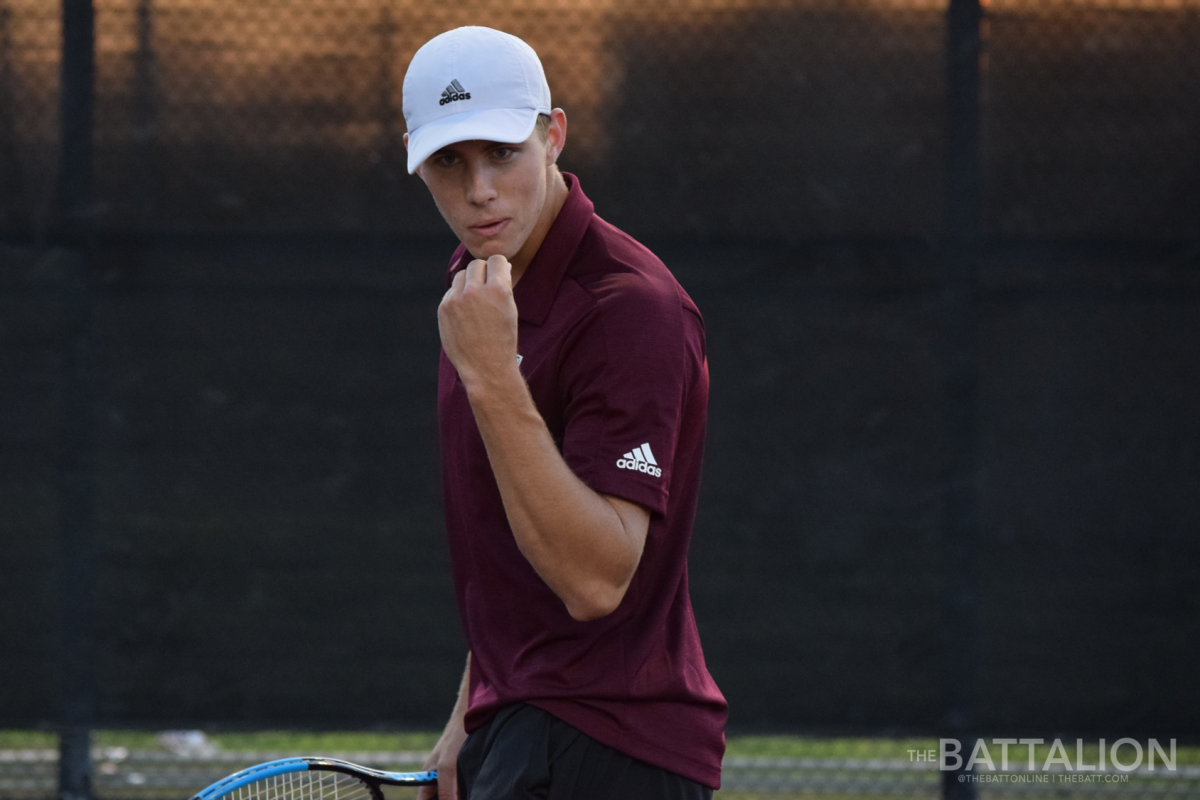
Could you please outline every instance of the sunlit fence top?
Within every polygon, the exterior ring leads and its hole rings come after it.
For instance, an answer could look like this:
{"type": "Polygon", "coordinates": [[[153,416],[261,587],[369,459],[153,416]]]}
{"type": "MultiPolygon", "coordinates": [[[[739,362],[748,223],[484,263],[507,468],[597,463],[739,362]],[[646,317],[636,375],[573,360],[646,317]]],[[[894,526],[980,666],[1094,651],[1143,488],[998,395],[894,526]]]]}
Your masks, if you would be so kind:
{"type": "MultiPolygon", "coordinates": [[[[566,108],[572,125],[563,165],[578,172],[606,215],[638,233],[780,236],[874,235],[933,236],[940,230],[943,167],[945,2],[929,0],[678,0],[653,4],[626,0],[479,2],[448,7],[411,0],[107,0],[97,5],[96,203],[91,215],[102,231],[379,231],[423,234],[442,230],[435,211],[404,168],[401,86],[407,63],[424,40],[460,24],[486,24],[526,37],[544,59],[556,104],[566,108]]],[[[992,0],[985,4],[981,73],[984,230],[1000,236],[1191,236],[1198,230],[1200,182],[1194,148],[1200,121],[1200,0],[992,0]]],[[[0,230],[16,234],[44,229],[55,179],[59,26],[56,2],[0,0],[0,230]]]]}

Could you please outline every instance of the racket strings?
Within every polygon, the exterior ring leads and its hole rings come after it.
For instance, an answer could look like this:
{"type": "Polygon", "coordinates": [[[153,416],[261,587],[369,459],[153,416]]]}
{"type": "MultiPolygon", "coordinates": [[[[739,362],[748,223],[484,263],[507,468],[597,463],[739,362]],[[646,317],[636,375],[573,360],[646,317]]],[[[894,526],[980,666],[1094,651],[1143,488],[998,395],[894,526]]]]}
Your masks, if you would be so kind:
{"type": "Polygon", "coordinates": [[[228,800],[372,800],[373,794],[369,786],[357,778],[339,772],[311,771],[300,771],[278,775],[249,784],[236,790],[228,796],[228,800]]]}

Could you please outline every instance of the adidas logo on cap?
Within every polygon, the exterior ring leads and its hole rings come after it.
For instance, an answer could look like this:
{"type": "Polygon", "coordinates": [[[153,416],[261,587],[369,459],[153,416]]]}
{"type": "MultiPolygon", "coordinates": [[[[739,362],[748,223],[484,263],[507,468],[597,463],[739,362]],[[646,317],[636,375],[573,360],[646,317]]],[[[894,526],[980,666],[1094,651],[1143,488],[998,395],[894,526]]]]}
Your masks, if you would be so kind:
{"type": "Polygon", "coordinates": [[[471,95],[464,88],[457,79],[453,79],[443,92],[438,105],[445,105],[453,101],[470,99],[471,95]]]}
{"type": "Polygon", "coordinates": [[[615,463],[618,468],[634,470],[656,477],[661,477],[663,471],[658,467],[648,442],[626,454],[615,463]]]}

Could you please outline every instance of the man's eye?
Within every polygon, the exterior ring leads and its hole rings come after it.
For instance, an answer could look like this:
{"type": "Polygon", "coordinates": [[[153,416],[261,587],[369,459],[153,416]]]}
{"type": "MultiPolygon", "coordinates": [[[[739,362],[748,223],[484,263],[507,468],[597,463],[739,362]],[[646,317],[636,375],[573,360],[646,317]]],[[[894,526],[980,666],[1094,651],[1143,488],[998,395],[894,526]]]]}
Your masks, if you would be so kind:
{"type": "Polygon", "coordinates": [[[442,166],[452,166],[458,162],[457,156],[450,154],[442,154],[437,159],[437,163],[442,166]]]}
{"type": "Polygon", "coordinates": [[[494,157],[500,160],[506,160],[514,156],[516,152],[513,148],[503,147],[505,148],[497,148],[492,151],[493,157],[494,157]]]}

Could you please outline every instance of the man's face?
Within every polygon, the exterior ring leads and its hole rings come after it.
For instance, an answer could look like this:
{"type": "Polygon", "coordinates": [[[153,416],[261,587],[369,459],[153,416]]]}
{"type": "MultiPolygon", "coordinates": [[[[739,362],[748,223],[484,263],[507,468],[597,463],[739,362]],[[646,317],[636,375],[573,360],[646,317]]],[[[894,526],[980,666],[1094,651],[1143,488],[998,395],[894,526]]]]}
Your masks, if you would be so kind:
{"type": "Polygon", "coordinates": [[[439,210],[453,231],[475,258],[485,259],[494,255],[502,255],[514,262],[537,224],[546,204],[548,185],[548,165],[553,162],[549,147],[536,130],[524,143],[511,144],[474,140],[451,144],[428,157],[417,171],[428,187],[439,210]]]}

